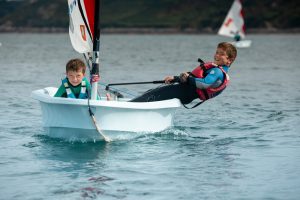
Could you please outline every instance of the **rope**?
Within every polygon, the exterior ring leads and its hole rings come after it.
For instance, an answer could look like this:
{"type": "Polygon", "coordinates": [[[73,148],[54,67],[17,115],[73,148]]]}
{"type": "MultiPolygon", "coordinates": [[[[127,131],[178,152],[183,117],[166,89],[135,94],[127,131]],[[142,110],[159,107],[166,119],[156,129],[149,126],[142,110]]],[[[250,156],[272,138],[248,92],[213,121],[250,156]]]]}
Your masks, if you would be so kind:
{"type": "Polygon", "coordinates": [[[92,120],[95,126],[97,132],[103,137],[106,142],[110,142],[112,141],[109,137],[105,135],[97,123],[96,119],[93,112],[92,111],[90,105],[90,96],[88,91],[87,89],[88,97],[88,110],[92,120]]]}

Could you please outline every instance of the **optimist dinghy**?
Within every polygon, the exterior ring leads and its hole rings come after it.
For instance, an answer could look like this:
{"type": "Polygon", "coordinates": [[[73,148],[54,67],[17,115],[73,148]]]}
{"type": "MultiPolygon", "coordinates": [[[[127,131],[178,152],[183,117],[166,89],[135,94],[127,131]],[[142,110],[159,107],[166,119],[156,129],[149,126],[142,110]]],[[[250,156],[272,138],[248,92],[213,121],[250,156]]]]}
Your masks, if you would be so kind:
{"type": "Polygon", "coordinates": [[[181,106],[180,100],[176,99],[152,102],[128,102],[129,99],[118,98],[120,99],[108,102],[105,97],[97,101],[97,95],[99,75],[99,56],[100,34],[99,21],[100,0],[68,0],[70,20],[69,33],[71,42],[74,49],[78,52],[84,54],[88,65],[92,64],[91,82],[92,88],[90,99],[74,99],[57,97],[53,97],[57,90],[55,87],[49,87],[33,91],[31,96],[40,102],[42,113],[42,122],[47,134],[51,137],[62,138],[69,140],[93,141],[100,140],[110,141],[111,139],[120,138],[121,133],[132,134],[135,132],[143,132],[152,133],[162,131],[173,126],[173,117],[177,108],[181,106]]]}
{"type": "MultiPolygon", "coordinates": [[[[242,8],[242,4],[240,0],[234,0],[234,1],[223,23],[218,32],[219,35],[225,36],[233,38],[238,34],[241,39],[244,39],[246,34],[245,33],[244,17],[243,15],[242,8]]],[[[252,41],[250,40],[239,40],[241,41],[230,42],[234,45],[239,48],[247,48],[251,46],[252,41]]]]}

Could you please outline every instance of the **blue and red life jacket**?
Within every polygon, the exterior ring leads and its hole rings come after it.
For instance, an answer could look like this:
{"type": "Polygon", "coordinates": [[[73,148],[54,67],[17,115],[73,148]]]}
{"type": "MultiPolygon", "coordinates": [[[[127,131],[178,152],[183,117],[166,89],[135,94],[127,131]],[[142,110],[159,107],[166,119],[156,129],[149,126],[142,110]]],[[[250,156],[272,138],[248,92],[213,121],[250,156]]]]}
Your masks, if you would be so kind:
{"type": "Polygon", "coordinates": [[[230,80],[228,75],[225,71],[222,66],[219,66],[211,62],[209,62],[195,68],[191,73],[194,77],[199,78],[205,78],[206,74],[206,71],[213,68],[218,68],[222,71],[224,75],[224,79],[222,84],[216,88],[209,87],[205,89],[201,89],[197,88],[196,91],[199,96],[199,98],[203,101],[207,100],[216,96],[220,94],[226,87],[229,83],[229,79],[230,80]]]}

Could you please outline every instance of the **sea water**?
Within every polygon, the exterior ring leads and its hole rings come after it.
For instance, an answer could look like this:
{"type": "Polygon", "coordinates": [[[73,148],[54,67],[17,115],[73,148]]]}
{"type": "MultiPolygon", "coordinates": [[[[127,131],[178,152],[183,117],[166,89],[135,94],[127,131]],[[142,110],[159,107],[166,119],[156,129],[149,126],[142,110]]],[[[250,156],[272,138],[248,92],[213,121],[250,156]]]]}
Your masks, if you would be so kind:
{"type": "MultiPolygon", "coordinates": [[[[238,49],[238,56],[230,70],[231,84],[221,95],[192,110],[181,108],[176,112],[173,129],[153,134],[140,134],[136,137],[124,137],[110,143],[100,142],[77,142],[61,140],[47,137],[42,127],[40,106],[38,102],[30,97],[31,91],[50,86],[59,86],[64,74],[66,62],[73,57],[82,57],[73,50],[67,34],[0,34],[0,69],[1,73],[0,118],[0,199],[128,199],[132,200],[149,199],[186,199],[190,200],[209,199],[300,199],[300,193],[300,80],[300,34],[260,35],[248,35],[253,42],[250,48],[238,49]]],[[[166,75],[177,75],[181,72],[190,71],[196,66],[198,56],[206,61],[212,60],[217,43],[229,39],[213,35],[101,35],[101,53],[100,60],[101,84],[107,83],[162,80],[166,75]]],[[[149,84],[118,87],[129,98],[158,85],[149,84]]]]}

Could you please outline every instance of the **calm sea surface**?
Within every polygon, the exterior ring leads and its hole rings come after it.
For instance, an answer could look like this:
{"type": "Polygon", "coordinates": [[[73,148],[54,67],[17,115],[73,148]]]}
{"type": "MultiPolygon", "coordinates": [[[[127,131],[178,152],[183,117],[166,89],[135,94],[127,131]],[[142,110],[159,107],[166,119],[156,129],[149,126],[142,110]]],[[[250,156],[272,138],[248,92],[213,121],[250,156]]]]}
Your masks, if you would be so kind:
{"type": "MultiPolygon", "coordinates": [[[[87,143],[58,140],[45,136],[41,121],[41,111],[38,102],[30,98],[31,91],[50,86],[59,86],[67,60],[80,56],[72,48],[67,34],[0,34],[0,69],[2,85],[0,89],[0,199],[122,199],[139,200],[144,199],[155,200],[184,199],[188,200],[211,199],[300,199],[300,53],[300,35],[251,35],[247,38],[253,40],[252,48],[238,50],[238,58],[230,69],[231,85],[222,95],[205,103],[193,110],[179,109],[175,118],[175,127],[163,132],[115,141],[108,144],[104,142],[87,143]]],[[[176,75],[184,71],[191,71],[196,65],[198,56],[207,61],[212,59],[217,43],[227,39],[218,36],[210,35],[102,35],[101,40],[101,69],[102,83],[160,80],[167,75],[176,75]]],[[[119,89],[134,95],[158,85],[137,85],[119,89]]]]}

